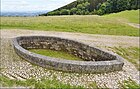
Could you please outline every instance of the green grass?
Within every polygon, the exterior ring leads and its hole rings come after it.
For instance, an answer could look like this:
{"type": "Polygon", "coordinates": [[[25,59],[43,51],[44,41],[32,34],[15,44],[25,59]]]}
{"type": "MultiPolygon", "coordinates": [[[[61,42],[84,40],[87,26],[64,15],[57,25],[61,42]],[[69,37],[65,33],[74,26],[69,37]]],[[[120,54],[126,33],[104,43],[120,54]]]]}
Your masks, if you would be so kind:
{"type": "Polygon", "coordinates": [[[129,80],[125,80],[123,83],[122,85],[121,83],[121,88],[126,89],[140,89],[140,85],[138,84],[134,81],[130,79],[129,80]]]}
{"type": "Polygon", "coordinates": [[[29,51],[39,54],[52,57],[66,59],[71,60],[75,60],[79,61],[77,60],[82,61],[82,59],[80,59],[80,58],[75,56],[62,51],[57,51],[46,49],[48,50],[44,49],[30,49],[29,51]]]}
{"type": "Polygon", "coordinates": [[[96,88],[100,89],[97,84],[96,82],[93,82],[89,84],[89,87],[91,87],[95,89],[98,89],[96,88]]]}
{"type": "Polygon", "coordinates": [[[50,80],[43,78],[42,79],[38,81],[34,79],[28,79],[24,81],[18,80],[13,80],[3,76],[0,76],[1,85],[0,83],[1,87],[22,87],[20,86],[25,87],[34,88],[38,89],[43,88],[68,88],[66,89],[71,88],[85,89],[81,86],[72,86],[69,84],[64,84],[59,81],[55,79],[50,80]]]}
{"type": "Polygon", "coordinates": [[[139,18],[140,20],[139,15],[139,10],[133,10],[129,11],[124,11],[117,13],[106,15],[102,17],[112,18],[119,19],[123,21],[123,20],[128,22],[135,23],[139,24],[139,18]]]}
{"type": "Polygon", "coordinates": [[[140,58],[140,48],[134,47],[130,47],[124,48],[120,46],[121,47],[116,47],[112,48],[116,53],[126,59],[130,62],[134,64],[135,67],[139,70],[140,70],[139,65],[140,60],[139,62],[140,58]]]}
{"type": "Polygon", "coordinates": [[[1,21],[0,25],[2,29],[22,29],[39,30],[51,31],[68,32],[78,32],[82,33],[97,34],[112,35],[116,35],[133,36],[139,36],[139,29],[137,28],[132,27],[127,25],[128,24],[121,23],[113,18],[114,19],[108,18],[104,18],[100,16],[91,15],[83,16],[78,16],[74,15],[76,16],[56,16],[38,17],[0,17],[1,21]]]}
{"type": "MultiPolygon", "coordinates": [[[[35,88],[37,89],[46,88],[44,89],[49,88],[63,88],[68,89],[72,88],[70,89],[76,89],[74,88],[79,89],[84,89],[84,87],[82,86],[72,86],[69,84],[65,84],[55,79],[51,80],[50,80],[43,78],[42,79],[38,81],[34,79],[28,79],[24,81],[18,80],[9,79],[9,78],[2,76],[0,76],[0,82],[1,80],[0,85],[2,87],[10,87],[8,88],[13,87],[23,87],[27,88],[25,87],[31,88],[35,88]]],[[[132,89],[138,89],[140,88],[139,84],[138,84],[134,81],[130,79],[131,80],[126,80],[122,83],[120,83],[121,86],[120,87],[124,89],[129,89],[127,88],[132,89]]],[[[94,82],[89,85],[89,86],[93,88],[97,88],[100,89],[95,82],[94,82]]]]}

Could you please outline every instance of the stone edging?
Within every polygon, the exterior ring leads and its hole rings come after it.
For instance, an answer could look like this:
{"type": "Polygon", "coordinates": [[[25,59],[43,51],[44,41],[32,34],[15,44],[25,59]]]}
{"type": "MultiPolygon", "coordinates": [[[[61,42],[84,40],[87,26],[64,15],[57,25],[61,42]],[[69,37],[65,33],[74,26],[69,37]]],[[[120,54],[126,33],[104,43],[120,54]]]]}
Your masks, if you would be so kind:
{"type": "Polygon", "coordinates": [[[102,73],[107,72],[118,71],[122,70],[123,64],[124,66],[123,59],[123,58],[116,54],[104,51],[98,48],[91,46],[89,46],[83,43],[72,40],[62,38],[46,36],[23,36],[19,37],[13,38],[13,45],[16,53],[23,58],[31,63],[39,65],[39,66],[51,69],[63,71],[69,72],[88,73],[102,73]],[[45,56],[39,54],[33,53],[25,49],[31,49],[29,48],[34,49],[32,48],[37,48],[41,49],[42,48],[46,49],[48,48],[54,50],[62,50],[72,54],[81,58],[86,61],[76,61],[60,59],[51,57],[45,56]]]}

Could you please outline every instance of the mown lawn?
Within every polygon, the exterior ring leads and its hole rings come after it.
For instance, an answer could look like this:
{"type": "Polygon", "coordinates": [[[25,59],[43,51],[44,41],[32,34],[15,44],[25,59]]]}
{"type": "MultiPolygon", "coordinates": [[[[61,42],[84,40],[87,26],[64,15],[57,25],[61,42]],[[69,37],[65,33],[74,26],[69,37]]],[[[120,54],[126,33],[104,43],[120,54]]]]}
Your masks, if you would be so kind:
{"type": "Polygon", "coordinates": [[[30,49],[29,51],[39,54],[51,57],[60,58],[68,60],[75,60],[79,61],[77,60],[82,61],[82,59],[80,59],[80,58],[75,56],[62,51],[57,51],[46,49],[30,49]]]}
{"type": "MultiPolygon", "coordinates": [[[[109,15],[110,16],[109,18],[105,17],[97,16],[93,15],[81,16],[76,15],[74,16],[56,16],[38,17],[0,17],[1,21],[0,25],[2,30],[3,28],[10,29],[24,29],[39,30],[52,31],[69,32],[78,32],[82,33],[97,34],[112,35],[116,35],[133,36],[139,36],[139,29],[137,28],[132,27],[127,25],[127,24],[122,23],[115,19],[118,17],[114,18],[110,18],[113,16],[109,15]]],[[[136,13],[134,16],[134,18],[138,16],[136,13]]]]}

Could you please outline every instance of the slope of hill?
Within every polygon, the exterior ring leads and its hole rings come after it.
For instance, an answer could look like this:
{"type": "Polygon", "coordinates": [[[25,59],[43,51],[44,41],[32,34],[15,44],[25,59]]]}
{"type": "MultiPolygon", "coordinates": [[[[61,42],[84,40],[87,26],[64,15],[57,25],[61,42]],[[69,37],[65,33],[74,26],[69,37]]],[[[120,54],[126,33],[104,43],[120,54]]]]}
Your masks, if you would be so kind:
{"type": "Polygon", "coordinates": [[[84,15],[91,14],[94,10],[98,9],[98,4],[102,4],[104,2],[108,0],[77,0],[65,6],[59,8],[53,11],[43,14],[42,13],[43,16],[52,15],[69,15],[67,14],[72,15],[76,15],[74,14],[80,15],[84,15]]]}
{"type": "MultiPolygon", "coordinates": [[[[128,25],[126,20],[120,19],[124,21],[119,21],[120,18],[114,16],[115,14],[112,14],[108,15],[100,16],[94,15],[90,15],[80,16],[76,15],[70,16],[50,16],[28,17],[0,17],[1,21],[0,25],[1,29],[6,28],[11,28],[26,29],[43,30],[48,31],[52,31],[69,32],[77,32],[84,33],[97,34],[112,35],[116,35],[133,36],[139,36],[139,29],[128,25]]],[[[133,17],[137,17],[140,15],[136,14],[133,14],[134,12],[137,13],[139,12],[139,10],[133,11],[133,10],[128,12],[130,13],[127,15],[126,15],[128,11],[120,12],[122,13],[121,16],[125,16],[127,17],[123,18],[127,20],[127,18],[132,17],[131,19],[133,19],[133,17]]],[[[120,14],[119,12],[118,14],[120,14]]],[[[117,12],[116,14],[117,15],[117,12]]]]}
{"type": "MultiPolygon", "coordinates": [[[[94,9],[97,9],[99,3],[102,4],[104,2],[108,0],[78,0],[71,3],[67,5],[57,9],[57,10],[59,10],[59,11],[63,9],[77,8],[80,7],[80,4],[81,4],[81,7],[83,7],[83,9],[88,9],[89,11],[93,11],[94,9]],[[86,4],[87,4],[87,7],[86,7],[86,4]],[[85,4],[85,5],[84,4],[85,4]]],[[[54,11],[56,11],[55,9],[54,11]]],[[[80,8],[79,8],[80,9],[80,8]]],[[[82,8],[81,9],[82,9],[82,8]]]]}
{"type": "Polygon", "coordinates": [[[60,15],[88,15],[93,14],[102,15],[112,13],[114,13],[126,10],[130,10],[135,9],[133,10],[140,9],[140,1],[138,0],[77,0],[67,5],[62,7],[50,12],[43,14],[41,14],[41,16],[45,16],[60,15]]]}
{"type": "Polygon", "coordinates": [[[116,13],[111,14],[107,15],[102,16],[106,18],[111,18],[121,20],[122,22],[122,20],[130,23],[134,23],[139,24],[139,18],[140,20],[139,14],[139,10],[129,10],[131,11],[126,10],[128,11],[124,11],[117,13],[116,13]]]}

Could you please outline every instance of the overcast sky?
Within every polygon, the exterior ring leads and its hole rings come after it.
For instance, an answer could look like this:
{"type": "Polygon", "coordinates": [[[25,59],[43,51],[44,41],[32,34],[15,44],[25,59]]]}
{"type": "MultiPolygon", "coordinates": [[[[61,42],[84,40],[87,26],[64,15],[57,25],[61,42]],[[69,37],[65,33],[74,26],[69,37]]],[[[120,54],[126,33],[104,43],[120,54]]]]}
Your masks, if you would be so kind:
{"type": "Polygon", "coordinates": [[[15,11],[19,12],[19,11],[23,12],[21,11],[39,11],[50,10],[48,11],[56,9],[65,5],[74,1],[76,0],[1,0],[1,10],[2,12],[7,11],[13,12],[15,11]]]}

